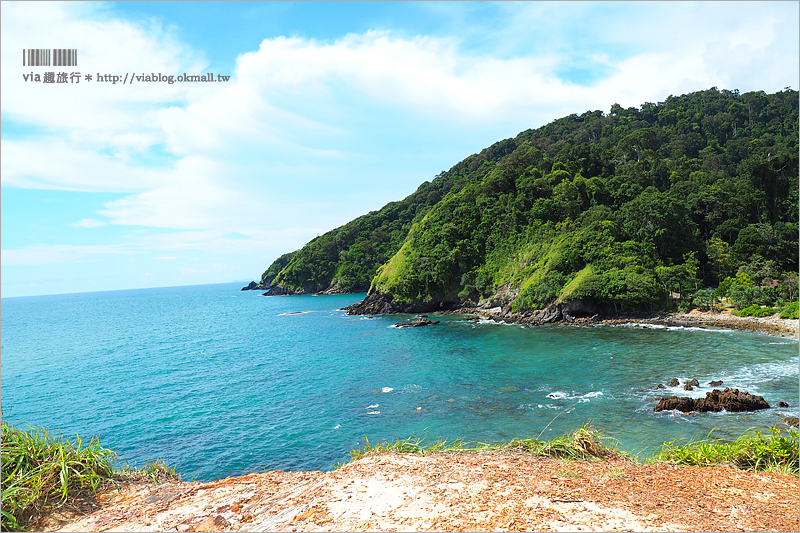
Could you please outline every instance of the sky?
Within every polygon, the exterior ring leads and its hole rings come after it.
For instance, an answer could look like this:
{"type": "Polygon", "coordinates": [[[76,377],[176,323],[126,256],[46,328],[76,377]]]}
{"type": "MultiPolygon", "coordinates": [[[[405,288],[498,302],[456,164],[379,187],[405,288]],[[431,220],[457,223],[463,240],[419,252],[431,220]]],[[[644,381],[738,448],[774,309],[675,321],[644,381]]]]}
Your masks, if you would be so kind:
{"type": "Polygon", "coordinates": [[[570,114],[664,101],[667,97],[712,88],[771,93],[799,85],[799,2],[0,2],[0,295],[7,297],[256,280],[275,258],[354,218],[411,194],[419,185],[493,143],[570,114]],[[67,48],[78,50],[78,64],[71,67],[22,66],[22,49],[67,48]],[[66,73],[66,83],[38,83],[46,72],[66,73]],[[183,75],[213,75],[215,82],[179,82],[183,75]],[[173,77],[173,81],[144,81],[144,75],[173,77]]]}

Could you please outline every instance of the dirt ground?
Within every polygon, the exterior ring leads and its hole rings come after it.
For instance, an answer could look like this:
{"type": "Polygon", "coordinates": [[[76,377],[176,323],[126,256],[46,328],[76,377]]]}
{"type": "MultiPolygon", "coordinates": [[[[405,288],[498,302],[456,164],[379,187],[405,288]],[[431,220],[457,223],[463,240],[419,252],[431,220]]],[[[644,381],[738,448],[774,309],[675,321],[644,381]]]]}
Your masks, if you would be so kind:
{"type": "Polygon", "coordinates": [[[445,452],[423,456],[391,454],[370,455],[332,472],[270,472],[210,482],[176,482],[129,485],[99,494],[94,511],[87,514],[52,516],[39,525],[39,529],[70,531],[571,531],[798,531],[798,479],[791,476],[748,472],[726,467],[678,467],[667,465],[640,465],[621,459],[594,462],[558,460],[514,452],[445,452]]]}

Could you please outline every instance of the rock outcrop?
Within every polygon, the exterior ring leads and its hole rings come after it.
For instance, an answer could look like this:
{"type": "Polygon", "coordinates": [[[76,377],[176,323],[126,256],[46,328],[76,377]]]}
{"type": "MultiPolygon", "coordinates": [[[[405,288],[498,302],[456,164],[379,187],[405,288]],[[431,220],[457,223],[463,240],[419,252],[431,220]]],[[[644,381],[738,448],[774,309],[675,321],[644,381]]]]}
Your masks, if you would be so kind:
{"type": "Polygon", "coordinates": [[[441,322],[437,320],[432,321],[425,318],[415,318],[415,319],[408,321],[395,324],[395,327],[399,328],[414,327],[418,327],[438,324],[441,322]]]}
{"type": "Polygon", "coordinates": [[[722,391],[716,389],[707,393],[705,398],[694,398],[673,396],[668,398],[661,398],[654,411],[675,410],[683,412],[718,412],[723,410],[732,412],[754,411],[771,407],[761,396],[756,396],[744,391],[726,388],[722,391]]]}
{"type": "Polygon", "coordinates": [[[425,313],[439,311],[451,311],[459,308],[459,302],[445,302],[436,300],[416,302],[401,302],[395,301],[392,295],[374,292],[369,294],[362,302],[358,302],[344,308],[348,315],[372,315],[391,314],[414,313],[425,313]]]}
{"type": "Polygon", "coordinates": [[[280,286],[267,287],[268,291],[261,295],[266,296],[271,296],[294,295],[300,295],[307,294],[304,290],[297,291],[280,286]]]}

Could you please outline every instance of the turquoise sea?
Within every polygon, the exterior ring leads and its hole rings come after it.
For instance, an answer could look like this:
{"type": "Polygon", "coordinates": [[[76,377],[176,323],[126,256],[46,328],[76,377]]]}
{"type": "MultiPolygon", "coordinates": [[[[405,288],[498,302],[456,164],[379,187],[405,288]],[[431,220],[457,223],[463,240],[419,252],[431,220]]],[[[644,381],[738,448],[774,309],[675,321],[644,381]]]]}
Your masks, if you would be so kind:
{"type": "MultiPolygon", "coordinates": [[[[527,328],[456,316],[438,317],[442,324],[420,328],[391,327],[408,316],[349,317],[340,309],[365,295],[262,297],[258,291],[240,292],[241,283],[2,299],[2,411],[8,422],[43,426],[66,435],[99,436],[102,445],[113,449],[132,463],[160,457],[175,464],[185,479],[208,480],[266,470],[328,470],[344,459],[349,450],[363,443],[411,436],[496,442],[509,439],[559,436],[586,423],[617,439],[622,449],[645,456],[663,441],[707,436],[735,437],[751,427],[765,430],[785,416],[798,414],[798,341],[779,337],[723,330],[625,326],[576,327],[561,325],[527,328]],[[660,393],[653,388],[671,378],[713,380],[763,396],[774,408],[760,412],[681,415],[651,411],[660,393]],[[778,401],[788,402],[790,408],[776,408],[778,401]]],[[[710,388],[703,385],[692,392],[668,388],[667,392],[703,397],[710,388]]]]}

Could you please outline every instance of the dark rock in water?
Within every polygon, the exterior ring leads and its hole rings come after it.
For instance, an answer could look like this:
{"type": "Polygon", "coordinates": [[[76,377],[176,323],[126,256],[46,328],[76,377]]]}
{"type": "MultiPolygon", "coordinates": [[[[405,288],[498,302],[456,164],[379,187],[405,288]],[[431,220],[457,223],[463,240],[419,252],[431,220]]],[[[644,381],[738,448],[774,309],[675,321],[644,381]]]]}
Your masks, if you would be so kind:
{"type": "Polygon", "coordinates": [[[753,395],[747,392],[736,389],[725,388],[724,392],[717,389],[707,393],[705,398],[697,399],[673,396],[668,398],[662,398],[653,411],[676,410],[684,412],[696,411],[701,412],[716,412],[724,410],[731,412],[753,411],[770,407],[763,397],[753,395]]]}
{"type": "Polygon", "coordinates": [[[780,407],[784,408],[789,407],[788,403],[782,401],[778,403],[778,407],[780,407]]]}
{"type": "Polygon", "coordinates": [[[242,288],[241,291],[251,290],[255,290],[258,288],[258,284],[255,281],[251,281],[247,286],[242,288]]]}
{"type": "Polygon", "coordinates": [[[673,378],[669,381],[668,385],[671,387],[674,387],[679,385],[680,383],[678,379],[677,378],[673,378]]]}
{"type": "Polygon", "coordinates": [[[794,427],[799,427],[800,422],[797,417],[783,417],[783,421],[788,425],[794,427]]]}
{"type": "Polygon", "coordinates": [[[681,397],[674,396],[667,398],[661,398],[658,404],[654,409],[655,412],[666,410],[676,410],[684,412],[688,412],[696,410],[695,407],[695,399],[687,397],[681,397]]]}
{"type": "Polygon", "coordinates": [[[422,318],[421,318],[395,324],[395,326],[399,328],[412,327],[417,327],[438,324],[440,321],[437,320],[433,321],[422,318]]]}
{"type": "Polygon", "coordinates": [[[699,386],[699,381],[696,379],[691,379],[692,380],[688,381],[688,384],[692,386],[699,386]]]}
{"type": "Polygon", "coordinates": [[[659,389],[665,389],[665,386],[662,384],[660,383],[654,388],[659,389]]]}
{"type": "Polygon", "coordinates": [[[708,386],[710,386],[714,387],[719,386],[723,384],[723,381],[721,380],[715,381],[717,380],[708,382],[708,386]]]}
{"type": "Polygon", "coordinates": [[[685,382],[683,389],[687,391],[692,391],[693,389],[691,382],[685,382]]]}

